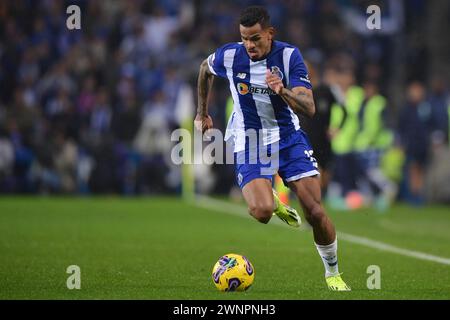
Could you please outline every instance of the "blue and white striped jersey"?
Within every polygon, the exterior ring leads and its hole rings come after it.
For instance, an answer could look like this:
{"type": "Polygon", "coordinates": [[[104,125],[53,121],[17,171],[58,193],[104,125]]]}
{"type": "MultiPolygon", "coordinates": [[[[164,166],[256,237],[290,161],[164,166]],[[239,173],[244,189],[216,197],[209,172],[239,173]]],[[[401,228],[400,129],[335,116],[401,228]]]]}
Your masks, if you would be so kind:
{"type": "Polygon", "coordinates": [[[272,50],[264,60],[254,61],[250,59],[242,42],[225,44],[208,57],[209,70],[215,75],[228,79],[230,88],[234,102],[234,109],[227,126],[225,141],[233,137],[234,151],[238,152],[245,149],[245,130],[249,129],[262,130],[264,145],[271,144],[292,133],[300,128],[299,119],[282,98],[274,93],[267,85],[265,80],[267,68],[277,73],[282,80],[285,87],[290,88],[301,86],[311,89],[311,85],[306,67],[299,49],[289,44],[278,41],[273,41],[272,50]]]}

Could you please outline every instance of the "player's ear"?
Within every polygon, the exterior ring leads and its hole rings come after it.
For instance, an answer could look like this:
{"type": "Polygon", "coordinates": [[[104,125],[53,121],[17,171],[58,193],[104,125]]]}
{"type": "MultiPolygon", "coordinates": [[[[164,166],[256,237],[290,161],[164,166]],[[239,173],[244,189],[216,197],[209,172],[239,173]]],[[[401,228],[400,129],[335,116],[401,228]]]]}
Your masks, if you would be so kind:
{"type": "Polygon", "coordinates": [[[274,38],[276,31],[274,27],[270,26],[267,29],[267,31],[269,35],[269,39],[272,40],[274,38]]]}

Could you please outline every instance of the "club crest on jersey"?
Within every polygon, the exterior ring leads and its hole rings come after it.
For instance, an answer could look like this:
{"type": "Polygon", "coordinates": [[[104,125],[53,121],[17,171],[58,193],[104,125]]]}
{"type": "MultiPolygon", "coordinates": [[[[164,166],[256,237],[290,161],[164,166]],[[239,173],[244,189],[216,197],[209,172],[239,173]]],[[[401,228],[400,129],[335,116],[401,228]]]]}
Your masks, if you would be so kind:
{"type": "Polygon", "coordinates": [[[284,76],[282,72],[278,66],[272,66],[271,69],[271,73],[278,76],[281,80],[285,77],[284,76]]]}

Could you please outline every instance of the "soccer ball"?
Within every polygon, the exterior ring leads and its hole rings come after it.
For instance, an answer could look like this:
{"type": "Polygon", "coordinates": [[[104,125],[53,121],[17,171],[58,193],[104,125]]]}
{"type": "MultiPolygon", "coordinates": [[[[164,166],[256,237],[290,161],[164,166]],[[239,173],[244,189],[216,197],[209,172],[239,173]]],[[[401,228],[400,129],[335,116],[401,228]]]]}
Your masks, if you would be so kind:
{"type": "Polygon", "coordinates": [[[227,254],[221,257],[214,266],[212,273],[212,278],[215,285],[220,291],[246,291],[253,283],[255,274],[253,266],[249,260],[244,256],[238,254],[234,254],[227,254]]]}

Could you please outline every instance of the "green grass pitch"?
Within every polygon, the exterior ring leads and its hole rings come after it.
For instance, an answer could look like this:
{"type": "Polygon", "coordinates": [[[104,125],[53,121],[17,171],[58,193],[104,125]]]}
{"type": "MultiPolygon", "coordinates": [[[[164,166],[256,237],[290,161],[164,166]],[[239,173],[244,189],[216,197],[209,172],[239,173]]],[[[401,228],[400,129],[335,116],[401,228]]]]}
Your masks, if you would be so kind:
{"type": "MultiPolygon", "coordinates": [[[[69,198],[1,197],[0,205],[0,299],[450,299],[450,265],[419,259],[377,249],[344,240],[339,240],[339,265],[345,279],[354,291],[344,293],[328,292],[323,277],[323,266],[314,246],[311,231],[282,227],[272,222],[265,226],[249,218],[200,207],[194,203],[188,203],[176,198],[121,198],[117,197],[69,198]],[[255,267],[255,282],[249,291],[242,293],[222,293],[217,291],[211,280],[211,269],[221,255],[234,252],[246,255],[255,267]],[[70,265],[78,265],[81,269],[81,290],[69,290],[66,286],[67,275],[66,268],[70,265]],[[378,265],[381,270],[381,290],[367,289],[367,268],[371,265],[378,265]]],[[[450,207],[425,207],[418,209],[398,205],[384,215],[370,210],[351,212],[329,212],[338,231],[379,241],[398,247],[450,259],[450,207]]]]}

